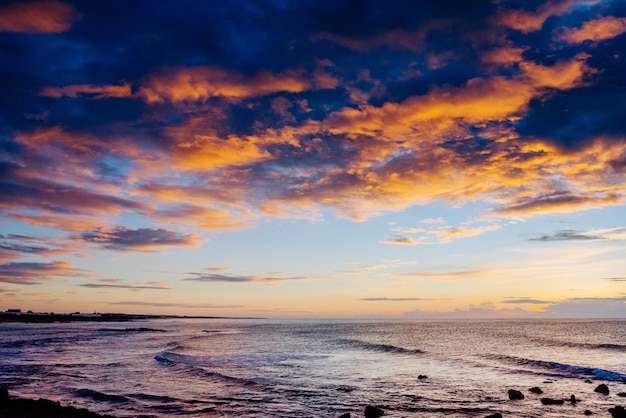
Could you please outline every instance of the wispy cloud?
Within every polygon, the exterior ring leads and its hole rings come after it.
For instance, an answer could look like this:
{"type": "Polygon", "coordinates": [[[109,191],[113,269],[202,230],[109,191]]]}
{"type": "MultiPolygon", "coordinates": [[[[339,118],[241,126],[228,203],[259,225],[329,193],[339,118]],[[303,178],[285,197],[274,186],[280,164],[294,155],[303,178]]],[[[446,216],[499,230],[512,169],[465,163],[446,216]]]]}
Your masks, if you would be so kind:
{"type": "Polygon", "coordinates": [[[185,281],[204,282],[242,283],[271,283],[287,281],[293,281],[317,279],[319,277],[311,276],[245,276],[231,275],[212,273],[196,273],[190,272],[189,274],[196,277],[181,279],[185,281]]]}
{"type": "Polygon", "coordinates": [[[82,277],[87,274],[87,270],[72,268],[71,262],[56,261],[46,263],[34,262],[12,262],[0,265],[0,282],[24,285],[34,285],[59,277],[82,277]]]}
{"type": "Polygon", "coordinates": [[[581,28],[564,28],[561,32],[556,34],[555,39],[563,41],[572,44],[579,44],[586,41],[600,41],[613,38],[626,32],[626,18],[619,18],[611,16],[607,16],[585,22],[581,28]]]}
{"type": "Polygon", "coordinates": [[[601,236],[589,235],[585,231],[569,230],[561,230],[563,231],[558,231],[550,235],[543,235],[539,237],[531,238],[528,240],[533,241],[547,242],[554,241],[577,241],[600,240],[605,238],[601,236]]]}
{"type": "Polygon", "coordinates": [[[520,298],[516,299],[514,298],[512,299],[506,299],[500,302],[500,303],[507,304],[530,304],[543,305],[555,303],[553,301],[549,301],[536,299],[526,298],[520,298]]]}
{"type": "Polygon", "coordinates": [[[384,240],[383,243],[387,244],[400,245],[416,245],[419,243],[410,237],[399,235],[397,234],[384,240]]]}
{"type": "Polygon", "coordinates": [[[148,228],[132,229],[123,227],[109,228],[103,227],[95,231],[87,232],[74,237],[74,239],[104,247],[104,248],[117,251],[144,250],[174,246],[199,246],[198,234],[184,234],[169,230],[161,229],[152,229],[148,228]]]}
{"type": "Polygon", "coordinates": [[[64,2],[53,0],[41,0],[43,1],[21,2],[17,1],[0,8],[0,32],[4,31],[11,32],[18,32],[30,34],[43,33],[56,33],[68,31],[73,23],[80,19],[80,15],[72,5],[64,2]]]}
{"type": "Polygon", "coordinates": [[[172,287],[168,283],[160,282],[149,282],[145,284],[116,284],[113,282],[105,280],[95,283],[90,283],[78,284],[77,286],[89,288],[104,289],[127,289],[132,291],[153,290],[172,290],[172,287]]]}

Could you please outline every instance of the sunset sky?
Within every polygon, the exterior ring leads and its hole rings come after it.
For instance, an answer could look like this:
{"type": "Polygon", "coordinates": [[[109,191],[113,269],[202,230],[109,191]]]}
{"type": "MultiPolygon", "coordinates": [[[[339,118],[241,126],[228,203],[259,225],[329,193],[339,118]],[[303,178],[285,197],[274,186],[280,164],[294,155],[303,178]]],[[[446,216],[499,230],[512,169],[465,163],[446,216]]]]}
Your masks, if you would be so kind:
{"type": "Polygon", "coordinates": [[[263,317],[626,317],[626,2],[617,0],[513,1],[296,1],[66,1],[0,2],[0,308],[53,312],[104,312],[263,317]]]}

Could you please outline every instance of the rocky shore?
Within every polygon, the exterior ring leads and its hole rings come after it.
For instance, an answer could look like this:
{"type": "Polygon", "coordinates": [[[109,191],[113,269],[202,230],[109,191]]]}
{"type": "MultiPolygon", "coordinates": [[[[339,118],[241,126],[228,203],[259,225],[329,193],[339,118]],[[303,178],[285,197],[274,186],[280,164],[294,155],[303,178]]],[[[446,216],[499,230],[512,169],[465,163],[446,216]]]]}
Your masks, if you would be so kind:
{"type": "Polygon", "coordinates": [[[28,399],[13,399],[9,397],[8,390],[4,387],[0,389],[0,418],[95,418],[114,418],[107,415],[101,415],[82,408],[77,408],[70,406],[62,406],[60,403],[45,399],[34,400],[28,399]]]}
{"type": "MultiPolygon", "coordinates": [[[[0,392],[0,418],[116,418],[109,415],[102,415],[83,408],[78,408],[71,406],[63,406],[58,402],[45,399],[19,399],[11,398],[6,387],[1,387],[0,392]]],[[[368,418],[378,418],[386,415],[384,410],[375,406],[369,405],[364,408],[363,417],[368,418]]],[[[621,406],[616,406],[607,411],[612,418],[626,418],[626,409],[621,406]]],[[[508,393],[510,401],[518,401],[526,398],[521,391],[510,389],[508,393]]],[[[567,400],[561,399],[541,398],[541,405],[563,405],[567,400]]],[[[608,395],[608,391],[604,391],[606,386],[602,384],[595,389],[596,392],[608,395]]],[[[483,418],[503,418],[502,413],[494,413],[483,418]]],[[[534,387],[528,391],[537,394],[543,393],[542,389],[534,387]]],[[[573,394],[567,401],[574,404],[578,401],[573,394]]],[[[344,413],[337,418],[352,418],[351,413],[344,413]]],[[[591,411],[584,410],[584,416],[594,415],[591,411]]],[[[618,393],[619,397],[626,397],[626,393],[618,393]]],[[[146,416],[142,418],[150,418],[146,416]]]]}

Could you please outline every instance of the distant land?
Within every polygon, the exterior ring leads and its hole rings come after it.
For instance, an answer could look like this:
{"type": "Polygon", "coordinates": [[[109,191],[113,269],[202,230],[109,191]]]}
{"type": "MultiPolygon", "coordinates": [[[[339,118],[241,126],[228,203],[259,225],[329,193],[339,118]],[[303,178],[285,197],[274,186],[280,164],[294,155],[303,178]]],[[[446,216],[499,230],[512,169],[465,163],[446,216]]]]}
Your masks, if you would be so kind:
{"type": "Polygon", "coordinates": [[[200,316],[155,315],[135,314],[109,313],[85,313],[75,312],[70,314],[66,313],[59,314],[51,313],[36,313],[31,311],[23,312],[19,309],[10,309],[0,313],[0,322],[17,322],[40,323],[67,322],[125,322],[141,320],[166,319],[175,319],[179,318],[192,319],[262,319],[264,318],[241,317],[200,316]]]}

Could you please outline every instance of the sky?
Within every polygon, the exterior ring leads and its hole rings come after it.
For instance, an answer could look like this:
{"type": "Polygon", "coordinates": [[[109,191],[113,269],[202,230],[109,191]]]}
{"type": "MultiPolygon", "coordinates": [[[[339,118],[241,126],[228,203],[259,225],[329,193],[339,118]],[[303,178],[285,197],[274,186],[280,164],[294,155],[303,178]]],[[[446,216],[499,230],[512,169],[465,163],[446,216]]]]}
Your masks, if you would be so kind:
{"type": "Polygon", "coordinates": [[[626,2],[605,0],[519,1],[344,1],[273,0],[202,2],[197,1],[0,1],[0,310],[12,308],[42,312],[97,312],[256,317],[354,317],[445,318],[626,317],[626,2]]]}

